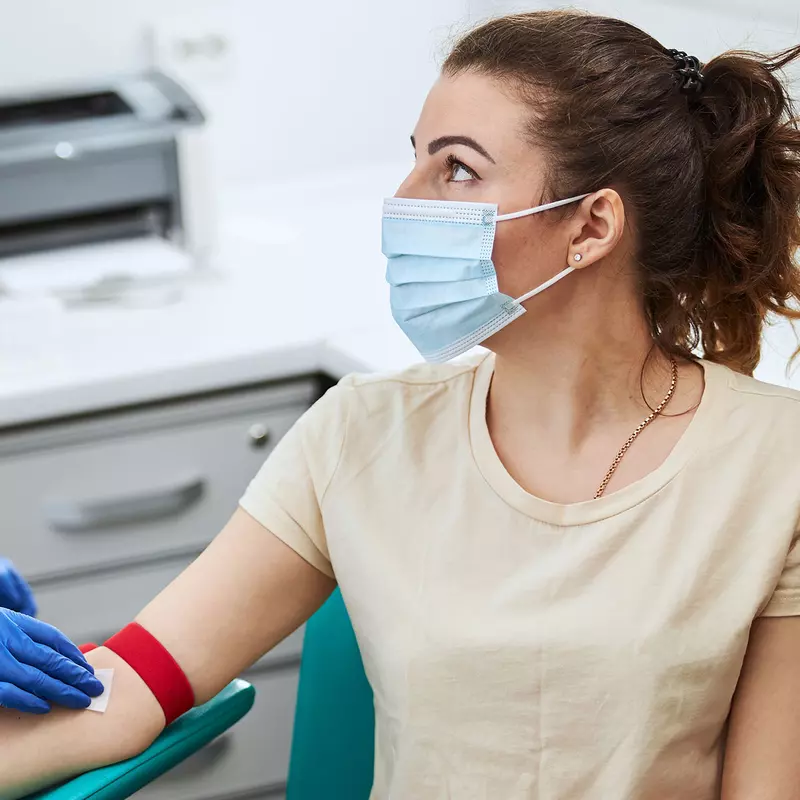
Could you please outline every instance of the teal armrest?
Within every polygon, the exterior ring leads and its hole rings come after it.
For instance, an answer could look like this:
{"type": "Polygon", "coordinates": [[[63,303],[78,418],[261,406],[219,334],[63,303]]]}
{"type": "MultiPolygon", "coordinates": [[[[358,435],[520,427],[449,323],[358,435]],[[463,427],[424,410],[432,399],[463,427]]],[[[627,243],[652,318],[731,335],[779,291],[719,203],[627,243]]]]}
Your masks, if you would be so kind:
{"type": "Polygon", "coordinates": [[[28,800],[117,800],[126,798],[175,766],[232,726],[248,713],[254,703],[255,688],[243,680],[235,680],[209,702],[190,711],[166,729],[150,748],[137,757],[84,774],[64,784],[29,796],[28,800]]]}

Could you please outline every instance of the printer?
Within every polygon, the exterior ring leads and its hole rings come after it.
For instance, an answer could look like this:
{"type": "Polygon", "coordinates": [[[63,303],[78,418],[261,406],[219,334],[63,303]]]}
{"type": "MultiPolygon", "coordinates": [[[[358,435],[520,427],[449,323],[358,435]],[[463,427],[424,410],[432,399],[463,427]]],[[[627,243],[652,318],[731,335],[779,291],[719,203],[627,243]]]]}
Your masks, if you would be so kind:
{"type": "Polygon", "coordinates": [[[65,248],[126,240],[161,239],[190,257],[193,264],[203,265],[213,248],[214,218],[204,142],[204,116],[189,94],[177,83],[158,71],[139,75],[118,78],[103,85],[83,86],[23,97],[0,97],[0,266],[27,259],[30,254],[46,251],[68,252],[65,248]]]}

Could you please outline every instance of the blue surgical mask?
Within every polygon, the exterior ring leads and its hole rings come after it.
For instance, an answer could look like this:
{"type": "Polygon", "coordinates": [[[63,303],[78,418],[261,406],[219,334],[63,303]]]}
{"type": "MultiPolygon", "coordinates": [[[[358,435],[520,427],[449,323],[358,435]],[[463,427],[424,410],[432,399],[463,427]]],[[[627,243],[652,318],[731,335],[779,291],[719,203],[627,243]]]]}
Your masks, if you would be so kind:
{"type": "Polygon", "coordinates": [[[491,259],[497,222],[518,218],[579,201],[589,195],[583,195],[508,214],[498,215],[498,204],[397,198],[388,198],[384,201],[382,225],[382,251],[388,260],[386,277],[390,287],[390,302],[394,319],[428,362],[443,362],[454,358],[483,341],[526,312],[522,302],[545,290],[574,270],[569,267],[536,288],[516,299],[499,292],[495,268],[491,259]]]}

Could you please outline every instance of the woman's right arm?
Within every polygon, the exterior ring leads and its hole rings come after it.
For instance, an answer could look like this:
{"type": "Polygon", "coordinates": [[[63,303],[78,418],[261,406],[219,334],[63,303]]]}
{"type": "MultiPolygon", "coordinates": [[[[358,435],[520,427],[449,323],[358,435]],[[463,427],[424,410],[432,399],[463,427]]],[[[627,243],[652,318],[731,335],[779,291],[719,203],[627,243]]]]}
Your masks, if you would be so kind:
{"type": "MultiPolygon", "coordinates": [[[[173,655],[191,683],[197,705],[205,702],[219,692],[228,682],[303,623],[321,605],[334,588],[335,582],[310,564],[240,508],[201,556],[135,618],[173,655]]],[[[96,668],[112,666],[116,671],[107,713],[60,709],[40,718],[0,710],[0,800],[9,800],[73,775],[138,754],[153,742],[165,725],[162,710],[142,681],[117,655],[101,647],[86,657],[96,668]]]]}

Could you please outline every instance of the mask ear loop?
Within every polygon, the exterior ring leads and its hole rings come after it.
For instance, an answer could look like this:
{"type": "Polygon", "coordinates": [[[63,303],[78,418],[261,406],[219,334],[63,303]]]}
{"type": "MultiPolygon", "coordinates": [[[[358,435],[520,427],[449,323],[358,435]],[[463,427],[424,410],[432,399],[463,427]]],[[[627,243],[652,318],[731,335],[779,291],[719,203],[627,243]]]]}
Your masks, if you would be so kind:
{"type": "MultiPolygon", "coordinates": [[[[592,193],[585,193],[580,195],[562,200],[556,201],[534,208],[497,216],[495,221],[501,221],[513,219],[545,211],[579,201],[590,195],[592,193]]],[[[563,278],[575,270],[571,265],[541,285],[517,298],[515,302],[519,304],[544,291],[563,278]]]]}
{"type": "Polygon", "coordinates": [[[570,266],[541,285],[515,299],[515,302],[519,304],[544,291],[557,282],[575,270],[575,267],[570,266]]]}
{"type": "Polygon", "coordinates": [[[587,197],[592,193],[586,193],[577,196],[553,202],[540,206],[520,211],[500,215],[496,217],[496,221],[503,221],[517,218],[542,212],[578,201],[587,197]]]}

